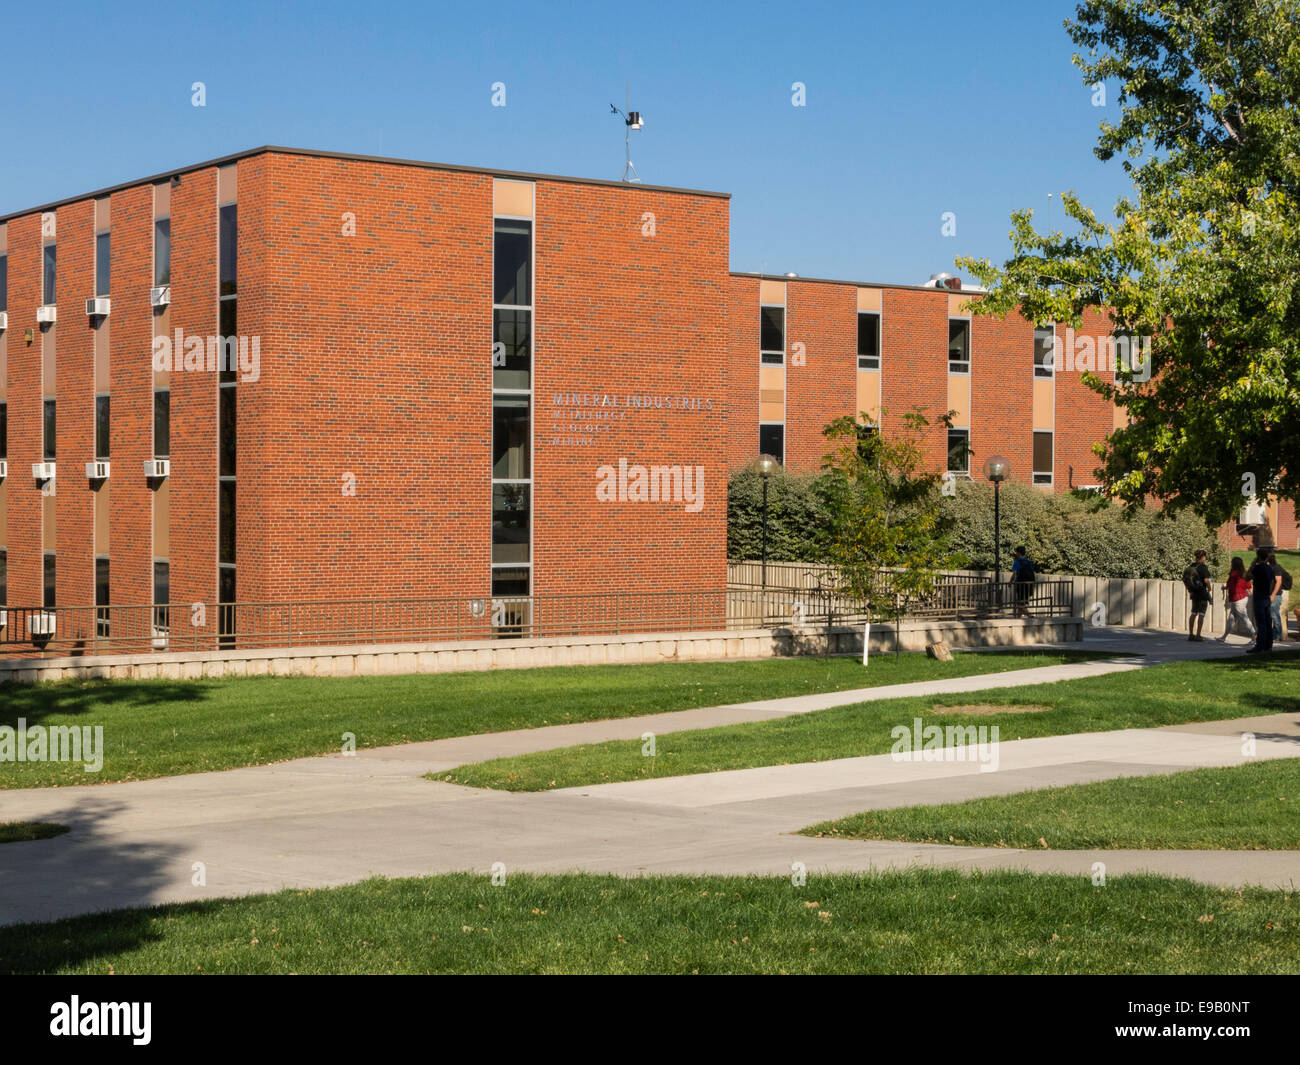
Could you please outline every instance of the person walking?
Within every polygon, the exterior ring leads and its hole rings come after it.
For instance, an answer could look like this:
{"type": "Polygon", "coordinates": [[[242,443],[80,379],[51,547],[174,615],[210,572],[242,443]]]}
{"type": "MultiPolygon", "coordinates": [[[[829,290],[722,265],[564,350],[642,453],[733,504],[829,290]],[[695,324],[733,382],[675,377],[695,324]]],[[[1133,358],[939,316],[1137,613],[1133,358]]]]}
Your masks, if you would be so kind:
{"type": "Polygon", "coordinates": [[[1279,576],[1281,581],[1271,601],[1271,617],[1273,629],[1273,636],[1275,641],[1283,641],[1287,639],[1287,627],[1283,619],[1283,602],[1292,585],[1292,578],[1289,572],[1278,562],[1275,549],[1270,549],[1268,561],[1275,574],[1279,576]]]}
{"type": "Polygon", "coordinates": [[[1036,576],[1035,568],[1027,556],[1027,551],[1024,546],[1014,548],[1014,559],[1011,572],[1011,577],[1015,592],[1015,616],[1029,616],[1029,605],[1036,576]]]}
{"type": "Polygon", "coordinates": [[[1188,640],[1196,642],[1203,642],[1202,631],[1211,596],[1212,583],[1212,575],[1206,562],[1207,552],[1201,548],[1195,551],[1195,560],[1185,569],[1182,579],[1191,599],[1191,606],[1188,622],[1188,640]]]}
{"type": "Polygon", "coordinates": [[[1252,608],[1257,631],[1255,644],[1245,653],[1261,653],[1271,651],[1273,643],[1273,635],[1271,611],[1271,602],[1276,591],[1280,590],[1281,576],[1276,573],[1268,561],[1269,549],[1260,547],[1249,574],[1252,585],[1252,608]]]}
{"type": "Polygon", "coordinates": [[[1246,629],[1250,638],[1256,638],[1256,627],[1249,608],[1250,582],[1247,580],[1243,560],[1239,557],[1233,557],[1225,588],[1225,629],[1218,642],[1226,642],[1233,629],[1234,621],[1246,629]]]}

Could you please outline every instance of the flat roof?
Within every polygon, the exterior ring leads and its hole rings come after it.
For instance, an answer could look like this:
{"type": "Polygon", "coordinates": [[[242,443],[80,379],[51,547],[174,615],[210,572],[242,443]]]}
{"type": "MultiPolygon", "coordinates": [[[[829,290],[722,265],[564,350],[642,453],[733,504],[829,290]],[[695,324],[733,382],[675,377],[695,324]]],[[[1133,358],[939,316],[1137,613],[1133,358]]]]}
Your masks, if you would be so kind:
{"type": "Polygon", "coordinates": [[[225,166],[242,159],[270,153],[414,167],[485,175],[519,180],[544,181],[615,187],[635,187],[656,191],[729,199],[731,194],[725,192],[604,179],[526,172],[380,156],[325,151],[264,144],[258,147],[132,180],[29,208],[0,215],[0,223],[32,214],[56,209],[64,205],[105,196],[115,192],[147,184],[155,184],[171,178],[216,166],[225,166]]]}
{"type": "Polygon", "coordinates": [[[800,275],[776,274],[731,270],[730,276],[787,282],[811,282],[869,288],[883,288],[935,292],[951,295],[985,295],[988,291],[981,287],[965,287],[958,289],[950,289],[944,286],[936,286],[932,284],[911,284],[891,282],[876,282],[808,277],[800,275]]]}

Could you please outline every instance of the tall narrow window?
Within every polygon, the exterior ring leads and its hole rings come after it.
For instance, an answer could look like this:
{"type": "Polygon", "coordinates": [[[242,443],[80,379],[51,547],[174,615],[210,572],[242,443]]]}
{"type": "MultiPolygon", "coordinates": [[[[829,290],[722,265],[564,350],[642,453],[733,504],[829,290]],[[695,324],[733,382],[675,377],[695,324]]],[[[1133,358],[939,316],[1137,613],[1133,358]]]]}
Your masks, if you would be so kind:
{"type": "Polygon", "coordinates": [[[43,402],[43,453],[44,461],[51,462],[56,461],[56,400],[46,398],[43,402]]]}
{"type": "Polygon", "coordinates": [[[1054,374],[1055,329],[1051,326],[1034,328],[1034,378],[1051,378],[1054,374]]]}
{"type": "Polygon", "coordinates": [[[236,630],[236,610],[234,606],[236,590],[237,500],[236,477],[237,438],[237,361],[225,358],[226,352],[237,351],[238,337],[237,294],[238,248],[238,206],[232,202],[219,206],[218,233],[219,329],[221,336],[218,382],[218,571],[218,633],[220,646],[233,646],[236,630]]]}
{"type": "Polygon", "coordinates": [[[1033,484],[1038,485],[1053,485],[1053,457],[1054,433],[1049,431],[1034,431],[1033,436],[1033,484]]]}
{"type": "Polygon", "coordinates": [[[56,266],[57,256],[55,244],[46,244],[43,250],[43,304],[52,305],[56,303],[56,281],[57,271],[56,266]]]}
{"type": "Polygon", "coordinates": [[[0,401],[0,459],[7,459],[8,455],[7,444],[7,402],[0,401]]]}
{"type": "Polygon", "coordinates": [[[966,319],[949,319],[948,369],[950,373],[965,374],[970,372],[970,321],[966,319]]]}
{"type": "Polygon", "coordinates": [[[760,310],[760,359],[762,363],[779,365],[784,363],[785,349],[785,308],[781,306],[761,305],[760,310]]]}
{"type": "Polygon", "coordinates": [[[168,458],[170,454],[170,394],[168,389],[157,389],[154,394],[154,458],[168,458]]]}
{"type": "Polygon", "coordinates": [[[96,635],[101,638],[107,638],[110,634],[110,612],[108,608],[110,603],[110,563],[108,558],[100,556],[95,558],[95,593],[96,615],[96,635]]]}
{"type": "Polygon", "coordinates": [[[784,425],[778,424],[761,424],[759,428],[759,453],[774,458],[780,463],[784,464],[784,425]]]}
{"type": "Polygon", "coordinates": [[[155,629],[166,631],[169,627],[169,606],[170,602],[169,583],[169,562],[165,560],[155,560],[153,568],[153,598],[154,610],[153,625],[155,629]]]}
{"type": "MultiPolygon", "coordinates": [[[[491,588],[493,598],[527,598],[531,588],[531,397],[533,290],[533,225],[529,219],[497,217],[494,222],[492,391],[491,588]]],[[[521,634],[527,618],[527,604],[506,604],[504,625],[499,617],[494,623],[497,634],[521,634]]]]}
{"type": "Polygon", "coordinates": [[[876,313],[860,312],[858,316],[858,341],[857,346],[858,368],[875,370],[880,368],[880,315],[876,313]]]}
{"type": "Polygon", "coordinates": [[[95,235],[95,270],[96,296],[110,296],[111,267],[111,238],[109,232],[100,232],[95,235]]]}
{"type": "Polygon", "coordinates": [[[43,608],[48,610],[56,608],[56,557],[54,552],[44,552],[43,557],[43,608]]]}
{"type": "Polygon", "coordinates": [[[110,457],[110,395],[97,395],[95,399],[95,458],[99,461],[107,461],[110,457]]]}
{"type": "Polygon", "coordinates": [[[0,253],[0,312],[7,312],[7,255],[0,253]]]}
{"type": "Polygon", "coordinates": [[[0,546],[0,605],[7,605],[7,550],[0,546]]]}
{"type": "Polygon", "coordinates": [[[948,434],[948,454],[947,467],[949,472],[968,475],[970,467],[970,438],[968,429],[949,429],[948,434]]]}
{"type": "Polygon", "coordinates": [[[170,285],[170,218],[160,218],[155,221],[154,240],[154,283],[155,287],[170,285]]]}

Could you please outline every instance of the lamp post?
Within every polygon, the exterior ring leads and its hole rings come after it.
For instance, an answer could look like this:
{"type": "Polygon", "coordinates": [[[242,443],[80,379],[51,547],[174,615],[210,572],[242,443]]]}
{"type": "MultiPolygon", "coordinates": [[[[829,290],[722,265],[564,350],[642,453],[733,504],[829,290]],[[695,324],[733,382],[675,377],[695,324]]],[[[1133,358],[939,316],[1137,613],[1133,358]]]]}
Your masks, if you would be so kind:
{"type": "Polygon", "coordinates": [[[760,455],[754,464],[754,468],[761,478],[763,491],[762,512],[762,537],[761,588],[766,589],[767,535],[768,484],[771,476],[779,464],[776,459],[767,455],[760,455]]]}
{"type": "Polygon", "coordinates": [[[994,484],[994,521],[995,573],[996,603],[1000,608],[1001,590],[1000,542],[1000,483],[1009,477],[1010,467],[1008,460],[1000,455],[992,455],[982,464],[985,478],[994,484]]]}

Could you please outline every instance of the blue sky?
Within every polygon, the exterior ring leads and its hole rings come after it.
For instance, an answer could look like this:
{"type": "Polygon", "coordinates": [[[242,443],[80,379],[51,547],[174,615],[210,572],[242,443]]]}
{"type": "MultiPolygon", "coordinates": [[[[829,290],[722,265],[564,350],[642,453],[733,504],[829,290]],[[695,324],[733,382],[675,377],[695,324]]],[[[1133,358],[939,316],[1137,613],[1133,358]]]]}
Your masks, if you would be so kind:
{"type": "Polygon", "coordinates": [[[0,75],[0,214],[266,143],[590,177],[619,178],[623,165],[623,128],[608,104],[623,105],[625,81],[647,126],[633,135],[632,157],[644,182],[731,191],[732,268],[866,281],[921,282],[962,254],[1004,258],[1011,210],[1033,206],[1042,220],[1062,189],[1073,189],[1106,214],[1126,185],[1116,163],[1103,167],[1091,153],[1100,119],[1117,116],[1112,87],[1108,107],[1097,109],[1070,58],[1073,47],[1062,26],[1075,4],[1050,0],[1001,0],[997,3],[755,3],[720,5],[662,0],[654,4],[222,3],[12,5],[5,16],[6,60],[0,75]],[[206,83],[206,107],[191,106],[191,84],[206,83]],[[491,85],[506,83],[506,107],[491,106],[491,85]],[[794,81],[806,84],[806,107],[790,104],[794,81]],[[945,211],[956,213],[956,237],[940,234],[945,211]]]}

